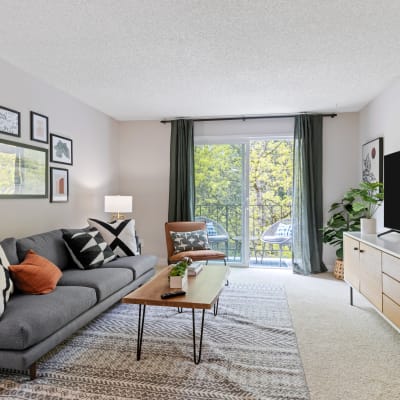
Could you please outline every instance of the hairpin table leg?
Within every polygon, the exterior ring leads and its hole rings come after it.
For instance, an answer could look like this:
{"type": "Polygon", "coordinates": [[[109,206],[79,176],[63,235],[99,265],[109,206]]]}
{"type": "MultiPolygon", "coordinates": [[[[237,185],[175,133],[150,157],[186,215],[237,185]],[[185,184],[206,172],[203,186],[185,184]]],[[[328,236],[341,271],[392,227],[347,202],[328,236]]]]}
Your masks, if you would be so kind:
{"type": "Polygon", "coordinates": [[[201,328],[199,344],[198,356],[197,357],[196,350],[196,340],[195,319],[195,311],[196,310],[192,309],[193,333],[193,346],[194,362],[196,365],[200,363],[201,359],[202,345],[203,337],[204,319],[205,313],[205,309],[202,310],[202,315],[201,328]]]}

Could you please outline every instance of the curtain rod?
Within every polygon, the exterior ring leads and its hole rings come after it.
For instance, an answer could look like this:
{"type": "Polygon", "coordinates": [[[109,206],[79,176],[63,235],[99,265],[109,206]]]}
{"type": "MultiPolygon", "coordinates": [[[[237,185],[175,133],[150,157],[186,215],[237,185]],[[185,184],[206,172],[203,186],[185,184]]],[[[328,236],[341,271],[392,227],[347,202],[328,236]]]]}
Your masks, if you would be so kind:
{"type": "MultiPolygon", "coordinates": [[[[301,115],[307,115],[307,113],[301,113],[299,114],[286,114],[274,115],[252,116],[230,117],[203,118],[197,118],[191,119],[194,122],[200,122],[217,121],[240,120],[244,121],[254,119],[261,119],[282,118],[286,118],[295,117],[301,115]]],[[[338,114],[332,113],[330,114],[317,114],[323,117],[329,117],[334,118],[338,114]]],[[[179,118],[172,120],[161,120],[160,122],[164,124],[166,123],[170,123],[176,120],[181,119],[179,118]]],[[[191,120],[188,118],[181,118],[186,119],[191,120]]]]}

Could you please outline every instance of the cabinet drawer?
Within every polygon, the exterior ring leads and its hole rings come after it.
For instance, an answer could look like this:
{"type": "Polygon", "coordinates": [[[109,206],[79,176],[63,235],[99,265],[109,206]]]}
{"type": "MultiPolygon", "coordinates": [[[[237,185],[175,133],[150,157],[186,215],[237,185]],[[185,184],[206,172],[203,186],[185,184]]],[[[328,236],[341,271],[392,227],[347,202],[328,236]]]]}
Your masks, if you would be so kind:
{"type": "Polygon", "coordinates": [[[400,281],[400,259],[391,255],[385,254],[387,253],[382,253],[382,271],[388,275],[399,281],[400,281]]]}
{"type": "Polygon", "coordinates": [[[400,304],[400,282],[396,281],[384,273],[382,276],[382,281],[383,293],[397,303],[400,304]]]}
{"type": "Polygon", "coordinates": [[[387,297],[387,296],[383,295],[383,314],[391,321],[397,326],[400,327],[400,306],[387,297]]]}

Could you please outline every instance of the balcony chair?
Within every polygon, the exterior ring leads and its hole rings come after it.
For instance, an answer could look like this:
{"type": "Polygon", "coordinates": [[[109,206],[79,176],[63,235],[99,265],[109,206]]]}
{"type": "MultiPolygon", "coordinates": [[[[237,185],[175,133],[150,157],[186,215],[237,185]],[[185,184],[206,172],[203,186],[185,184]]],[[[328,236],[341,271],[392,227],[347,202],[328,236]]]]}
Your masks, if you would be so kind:
{"type": "Polygon", "coordinates": [[[196,222],[205,222],[208,235],[208,240],[213,250],[218,248],[219,243],[224,243],[225,249],[225,254],[228,254],[228,246],[229,236],[227,232],[223,226],[219,223],[207,217],[199,216],[194,218],[196,222]]]}
{"type": "Polygon", "coordinates": [[[206,261],[207,264],[209,260],[223,260],[226,266],[226,254],[222,252],[213,249],[205,250],[195,250],[185,251],[175,254],[174,253],[174,245],[170,233],[171,231],[176,232],[189,232],[199,230],[206,230],[206,222],[194,221],[180,221],[176,222],[165,222],[165,230],[167,249],[168,259],[168,263],[176,263],[181,260],[185,257],[190,257],[194,261],[206,261]]]}
{"type": "Polygon", "coordinates": [[[278,221],[267,228],[261,235],[262,246],[261,265],[264,257],[265,250],[265,246],[268,245],[271,252],[273,251],[273,246],[278,244],[280,257],[279,265],[281,268],[282,255],[282,251],[284,246],[291,248],[292,240],[292,225],[290,219],[285,219],[278,221]]]}

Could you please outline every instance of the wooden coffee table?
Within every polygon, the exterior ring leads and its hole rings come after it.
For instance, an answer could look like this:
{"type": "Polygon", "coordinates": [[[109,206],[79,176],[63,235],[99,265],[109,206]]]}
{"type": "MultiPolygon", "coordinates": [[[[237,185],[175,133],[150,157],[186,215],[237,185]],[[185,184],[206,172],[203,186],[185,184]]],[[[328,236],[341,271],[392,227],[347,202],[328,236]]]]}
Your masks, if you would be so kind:
{"type": "Polygon", "coordinates": [[[199,363],[201,359],[205,310],[214,308],[214,317],[218,312],[218,306],[219,296],[227,280],[229,272],[229,267],[225,266],[214,266],[206,265],[200,273],[194,277],[189,277],[188,282],[188,286],[184,289],[187,295],[165,299],[161,299],[161,294],[178,290],[169,288],[168,273],[171,267],[165,268],[144,285],[129,294],[122,299],[122,303],[139,304],[138,336],[137,337],[137,360],[140,360],[143,337],[143,332],[146,306],[177,307],[179,312],[182,312],[182,308],[192,308],[193,336],[193,351],[195,364],[199,363]],[[195,309],[202,309],[202,316],[198,355],[196,353],[195,309]]]}

